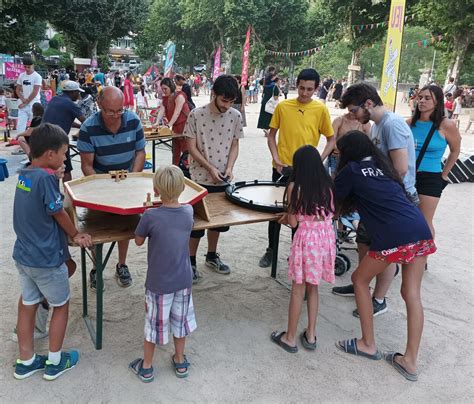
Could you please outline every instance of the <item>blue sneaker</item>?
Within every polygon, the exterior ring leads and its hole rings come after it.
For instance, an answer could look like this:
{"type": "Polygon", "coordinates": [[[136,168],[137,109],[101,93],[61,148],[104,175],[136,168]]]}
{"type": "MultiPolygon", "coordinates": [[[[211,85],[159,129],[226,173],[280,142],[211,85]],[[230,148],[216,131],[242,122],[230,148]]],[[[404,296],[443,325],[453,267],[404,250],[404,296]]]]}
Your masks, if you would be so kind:
{"type": "Polygon", "coordinates": [[[15,368],[14,377],[19,380],[21,380],[26,378],[41,370],[45,369],[46,359],[47,361],[47,356],[43,355],[39,355],[37,354],[32,364],[27,366],[25,365],[18,359],[16,363],[15,368]]]}
{"type": "Polygon", "coordinates": [[[50,381],[54,380],[67,371],[73,368],[78,363],[79,359],[79,355],[78,351],[73,350],[68,352],[61,352],[61,359],[58,365],[55,365],[48,360],[46,362],[45,370],[43,378],[46,380],[50,381]]]}

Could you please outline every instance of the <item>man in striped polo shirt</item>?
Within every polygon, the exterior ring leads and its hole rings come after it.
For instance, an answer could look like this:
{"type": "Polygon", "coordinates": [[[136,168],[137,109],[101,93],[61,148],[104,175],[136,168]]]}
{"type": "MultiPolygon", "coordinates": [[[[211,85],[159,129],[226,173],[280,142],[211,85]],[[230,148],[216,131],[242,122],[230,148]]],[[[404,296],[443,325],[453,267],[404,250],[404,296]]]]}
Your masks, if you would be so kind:
{"type": "MultiPolygon", "coordinates": [[[[105,87],[99,96],[98,100],[100,111],[93,114],[82,124],[77,145],[81,156],[81,167],[85,176],[97,173],[106,173],[111,170],[127,170],[133,172],[139,172],[143,170],[145,159],[145,142],[143,129],[139,118],[134,112],[124,109],[123,105],[124,101],[122,92],[117,87],[105,87]]],[[[118,284],[123,287],[128,287],[132,285],[132,278],[126,263],[129,241],[118,241],[118,249],[119,261],[116,267],[116,276],[118,284]]],[[[92,290],[96,290],[96,273],[94,269],[90,273],[89,285],[92,290]]]]}

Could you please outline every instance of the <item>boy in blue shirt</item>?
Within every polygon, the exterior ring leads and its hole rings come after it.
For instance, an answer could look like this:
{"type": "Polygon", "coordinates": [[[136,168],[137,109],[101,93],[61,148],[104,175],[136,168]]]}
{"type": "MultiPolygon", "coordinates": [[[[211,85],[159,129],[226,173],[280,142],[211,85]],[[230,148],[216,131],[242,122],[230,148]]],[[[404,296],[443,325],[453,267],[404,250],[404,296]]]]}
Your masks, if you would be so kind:
{"type": "Polygon", "coordinates": [[[50,124],[43,124],[34,129],[30,137],[30,145],[32,162],[30,166],[20,171],[14,200],[13,221],[14,230],[17,236],[13,252],[13,258],[19,273],[21,288],[21,297],[18,307],[18,317],[16,329],[18,337],[20,356],[16,363],[14,377],[18,379],[24,379],[39,371],[44,369],[44,379],[53,380],[77,364],[79,355],[77,351],[61,352],[62,346],[67,325],[69,293],[68,271],[65,261],[69,258],[65,244],[67,234],[77,245],[89,248],[92,244],[90,235],[78,232],[64,209],[58,182],[54,172],[62,167],[69,142],[67,135],[60,127],[50,124]],[[53,309],[49,332],[49,352],[48,356],[34,354],[33,339],[36,311],[45,298],[53,309]]]}
{"type": "Polygon", "coordinates": [[[151,382],[154,378],[152,363],[155,344],[167,345],[170,329],[173,334],[175,353],[171,359],[177,377],[183,378],[188,376],[189,362],[184,354],[185,338],[196,329],[196,324],[191,291],[192,281],[192,272],[189,254],[189,240],[193,224],[193,208],[189,205],[181,205],[178,200],[185,187],[184,175],[177,166],[167,166],[158,168],[154,178],[154,190],[161,195],[162,207],[147,210],[142,217],[135,232],[135,242],[140,247],[148,236],[148,269],[145,285],[146,291],[145,298],[146,308],[144,352],[144,358],[136,359],[129,364],[129,368],[144,382],[151,382]]]}

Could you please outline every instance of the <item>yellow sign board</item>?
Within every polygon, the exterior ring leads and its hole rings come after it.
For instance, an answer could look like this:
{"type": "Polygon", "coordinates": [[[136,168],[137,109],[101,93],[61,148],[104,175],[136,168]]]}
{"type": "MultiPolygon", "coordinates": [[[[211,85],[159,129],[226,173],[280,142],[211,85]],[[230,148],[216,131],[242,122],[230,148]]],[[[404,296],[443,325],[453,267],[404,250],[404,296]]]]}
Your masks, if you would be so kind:
{"type": "Polygon", "coordinates": [[[390,15],[387,36],[387,40],[385,48],[385,53],[381,84],[380,95],[387,109],[394,111],[395,109],[397,90],[399,69],[401,54],[403,32],[405,16],[405,10],[406,0],[391,0],[390,15]]]}

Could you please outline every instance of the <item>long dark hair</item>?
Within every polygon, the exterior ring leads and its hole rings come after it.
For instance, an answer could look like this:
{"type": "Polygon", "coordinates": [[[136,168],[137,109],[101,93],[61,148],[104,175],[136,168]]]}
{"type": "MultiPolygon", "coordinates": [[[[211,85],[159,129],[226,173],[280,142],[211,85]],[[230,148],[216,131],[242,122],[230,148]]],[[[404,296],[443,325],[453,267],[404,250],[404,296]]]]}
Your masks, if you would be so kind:
{"type": "MultiPolygon", "coordinates": [[[[393,167],[391,163],[388,159],[374,144],[367,135],[360,131],[356,130],[352,130],[337,141],[337,147],[340,152],[340,158],[337,170],[338,174],[350,161],[359,162],[368,157],[372,159],[376,167],[382,171],[384,175],[399,184],[403,190],[405,189],[402,180],[393,167]]],[[[348,213],[355,209],[355,198],[349,197],[342,201],[338,201],[338,207],[342,214],[348,213]]]]}
{"type": "Polygon", "coordinates": [[[288,212],[294,214],[299,212],[305,215],[318,215],[321,213],[327,214],[330,212],[334,212],[332,200],[332,194],[333,182],[323,165],[320,155],[316,148],[310,145],[299,147],[293,157],[293,170],[290,176],[288,183],[294,183],[293,189],[290,196],[286,188],[284,195],[284,204],[288,208],[288,212]]]}
{"type": "MultiPolygon", "coordinates": [[[[431,95],[435,102],[435,108],[430,116],[430,120],[434,123],[436,128],[439,129],[442,121],[445,117],[444,96],[442,89],[438,86],[434,85],[427,85],[419,90],[418,95],[423,91],[429,91],[431,95]]],[[[421,114],[418,107],[418,102],[413,114],[410,125],[412,127],[416,126],[416,123],[419,119],[421,114]]]]}

